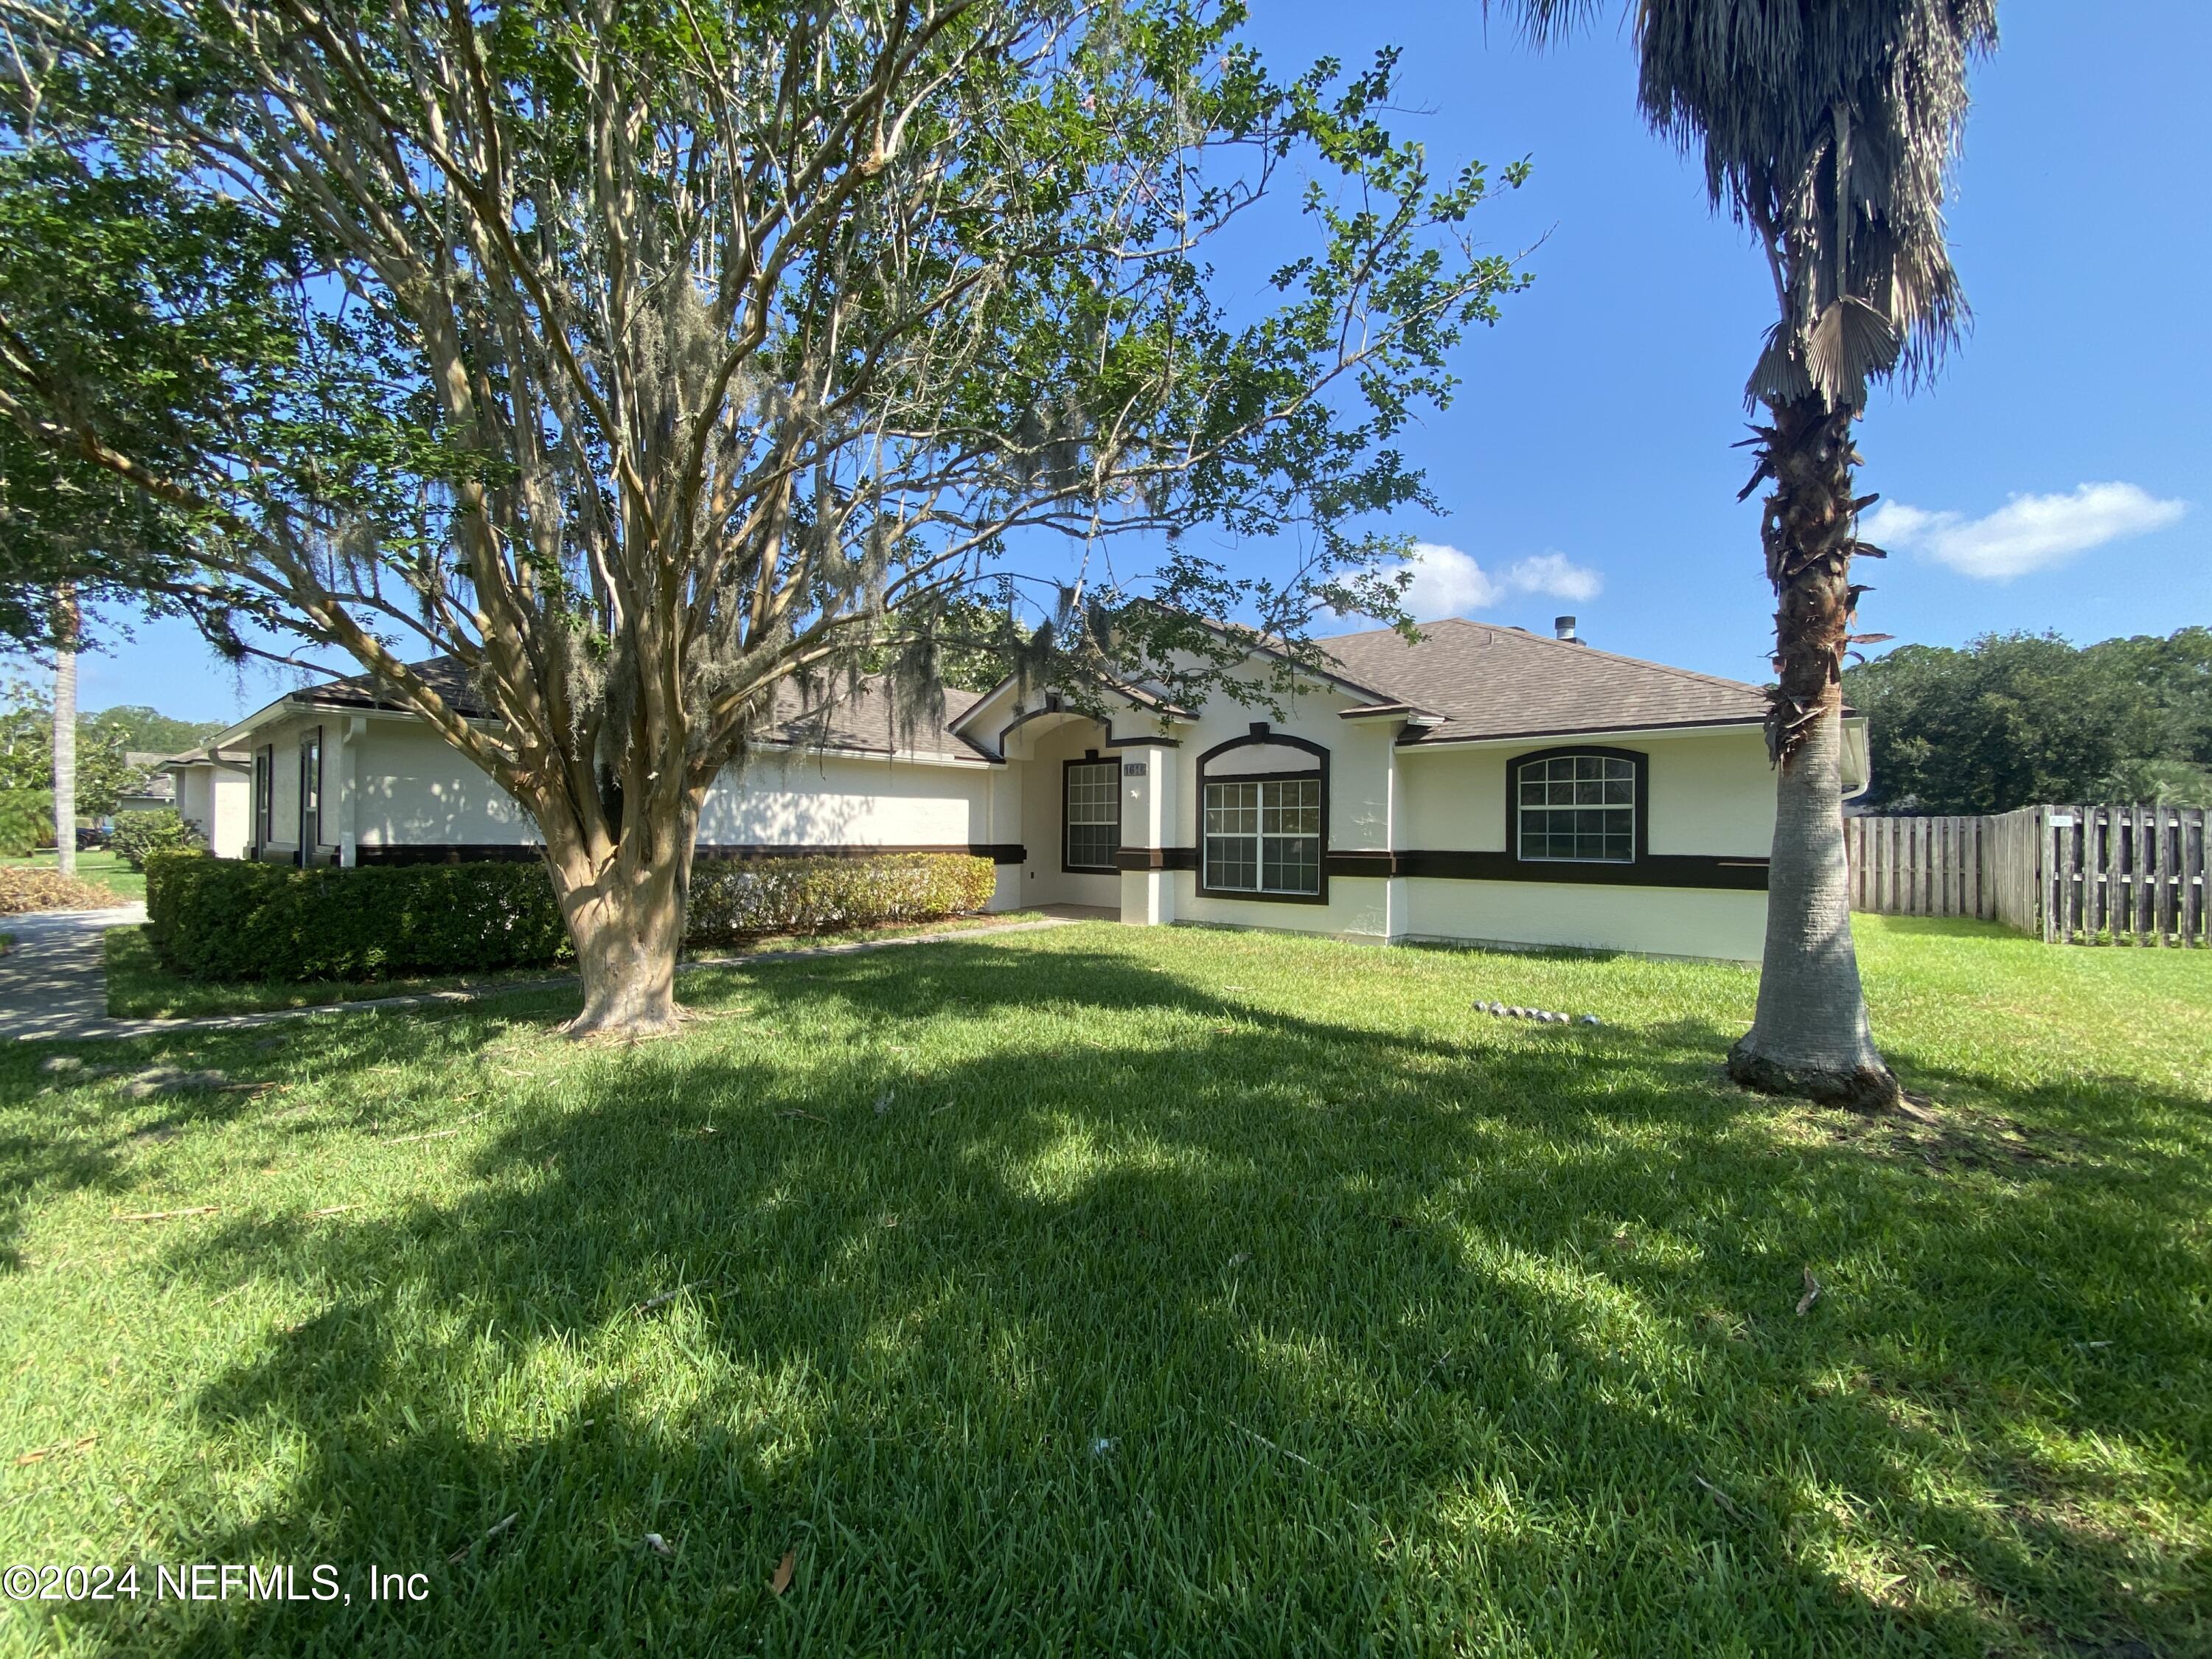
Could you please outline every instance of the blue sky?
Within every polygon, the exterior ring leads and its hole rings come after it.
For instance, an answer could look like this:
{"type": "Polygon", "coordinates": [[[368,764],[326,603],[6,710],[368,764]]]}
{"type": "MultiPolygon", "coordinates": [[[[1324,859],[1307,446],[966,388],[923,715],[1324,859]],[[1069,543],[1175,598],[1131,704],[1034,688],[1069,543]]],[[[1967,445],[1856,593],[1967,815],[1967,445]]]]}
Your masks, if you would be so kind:
{"type": "MultiPolygon", "coordinates": [[[[1735,227],[1707,213],[1699,173],[1637,119],[1632,46],[1611,20],[1566,47],[1538,56],[1472,2],[1253,0],[1252,36],[1279,74],[1324,52],[1358,64],[1384,42],[1404,48],[1401,131],[1426,143],[1440,174],[1467,158],[1534,161],[1530,184],[1481,210],[1479,232],[1494,251],[1527,253],[1535,284],[1462,349],[1458,400],[1407,436],[1407,454],[1428,472],[1448,514],[1394,526],[1437,548],[1419,590],[1434,607],[1543,629],[1563,611],[1600,647],[1750,680],[1764,679],[1771,600],[1759,572],[1756,506],[1734,501],[1745,476],[1741,386],[1772,302],[1760,258],[1735,227]]],[[[2212,194],[2203,187],[2202,64],[2212,59],[2212,6],[2190,0],[2087,7],[2061,0],[2009,0],[2000,51],[1978,70],[1951,231],[1976,325],[1936,386],[1909,398],[1877,393],[1859,438],[1892,559],[1867,568],[1863,626],[1906,641],[1954,645],[1989,629],[2056,629],[2078,641],[2212,622],[2212,312],[2203,304],[2202,271],[2212,267],[2212,194]]],[[[216,664],[185,628],[160,624],[83,668],[84,706],[147,702],[180,717],[225,719],[266,700],[283,683],[216,664]]]]}

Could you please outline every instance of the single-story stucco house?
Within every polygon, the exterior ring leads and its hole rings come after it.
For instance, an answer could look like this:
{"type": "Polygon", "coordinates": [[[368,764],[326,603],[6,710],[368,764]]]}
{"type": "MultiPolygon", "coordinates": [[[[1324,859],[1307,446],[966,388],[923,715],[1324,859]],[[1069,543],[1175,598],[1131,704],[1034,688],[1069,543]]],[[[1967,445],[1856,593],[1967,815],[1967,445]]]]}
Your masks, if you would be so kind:
{"type": "MultiPolygon", "coordinates": [[[[993,909],[1055,903],[1101,907],[1134,924],[1194,923],[1300,929],[1378,941],[1443,940],[1603,948],[1693,957],[1755,960],[1761,951],[1776,791],[1760,730],[1765,700],[1758,687],[1592,649],[1562,617],[1556,638],[1456,618],[1423,625],[1418,643],[1385,629],[1322,641],[1328,667],[1276,718],[1224,695],[1187,710],[1134,684],[1115,690],[1104,722],[1008,680],[984,694],[947,690],[940,717],[901,721],[880,684],[773,726],[709,793],[698,834],[699,859],[926,850],[977,853],[999,866],[993,909]]],[[[514,799],[360,676],[290,692],[174,763],[185,817],[204,799],[214,849],[222,855],[355,865],[529,856],[536,829],[514,799]]],[[[432,664],[441,691],[465,714],[487,716],[455,664],[432,664]]],[[[1846,793],[1866,785],[1864,723],[1848,721],[1846,793]]]]}

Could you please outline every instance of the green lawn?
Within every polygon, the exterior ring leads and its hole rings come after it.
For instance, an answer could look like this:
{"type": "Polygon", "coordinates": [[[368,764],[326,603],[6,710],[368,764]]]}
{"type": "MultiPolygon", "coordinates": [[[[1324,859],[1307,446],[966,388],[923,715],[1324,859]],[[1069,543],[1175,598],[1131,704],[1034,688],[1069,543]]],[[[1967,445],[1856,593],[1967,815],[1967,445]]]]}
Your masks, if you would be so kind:
{"type": "Polygon", "coordinates": [[[574,994],[536,993],[458,1012],[311,1020],[293,1030],[74,1051],[221,1069],[274,1087],[139,1102],[35,1073],[39,1048],[0,1054],[0,1556],[9,1561],[261,1562],[336,1565],[352,1604],[173,1601],[8,1607],[0,1645],[86,1652],[1010,1654],[2197,1654],[2212,1640],[2212,956],[2047,948],[1960,924],[1867,922],[1862,933],[1878,1030],[1936,1121],[1866,1121],[1742,1095],[1717,1069],[1751,1008],[1753,976],[1721,967],[1362,947],[1276,936],[1091,926],[841,958],[753,959],[684,981],[702,1023],[676,1042],[570,1048],[549,1035],[574,994]],[[1470,1012],[1478,996],[1602,1016],[1599,1029],[1523,1025],[1470,1012]],[[427,1575],[422,1604],[366,1601],[368,1565],[427,1575]]]}
{"type": "MultiPolygon", "coordinates": [[[[79,878],[92,884],[106,887],[116,895],[117,904],[143,903],[145,898],[145,878],[143,872],[134,870],[117,854],[109,851],[79,851],[76,859],[76,873],[79,878]]],[[[2,865],[53,870],[58,861],[52,850],[27,856],[0,859],[2,865]]]]}
{"type": "MultiPolygon", "coordinates": [[[[448,976],[406,976],[371,981],[208,981],[183,976],[165,968],[155,957],[143,927],[107,928],[103,942],[109,1014],[122,1018],[193,1018],[319,1006],[334,1003],[453,990],[480,990],[538,983],[568,975],[562,968],[552,967],[448,976]]],[[[963,916],[939,922],[760,940],[745,946],[712,949],[696,955],[694,960],[712,960],[891,938],[925,937],[933,933],[1036,921],[1039,911],[1009,911],[988,916],[963,916]]]]}

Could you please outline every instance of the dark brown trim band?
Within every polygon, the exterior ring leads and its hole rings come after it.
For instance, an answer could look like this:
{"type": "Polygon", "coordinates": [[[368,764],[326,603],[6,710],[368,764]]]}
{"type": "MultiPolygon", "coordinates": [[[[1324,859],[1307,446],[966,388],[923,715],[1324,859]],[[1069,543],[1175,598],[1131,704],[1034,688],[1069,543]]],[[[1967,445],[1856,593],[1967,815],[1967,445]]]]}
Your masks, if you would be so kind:
{"type": "Polygon", "coordinates": [[[1199,849],[1195,848],[1124,848],[1119,849],[1116,855],[1117,866],[1123,872],[1195,872],[1199,866],[1199,849]]]}
{"type": "Polygon", "coordinates": [[[1324,853],[1322,860],[1323,872],[1331,877],[1387,877],[1398,874],[1397,861],[1401,855],[1381,849],[1346,849],[1324,853]]]}
{"type": "Polygon", "coordinates": [[[1149,735],[1116,735],[1109,734],[1102,740],[1102,747],[1108,748],[1146,747],[1176,748],[1181,746],[1182,739],[1149,735]]]}
{"type": "Polygon", "coordinates": [[[536,844],[356,844],[356,865],[365,867],[386,867],[482,862],[524,862],[541,858],[543,849],[536,844]]]}
{"type": "Polygon", "coordinates": [[[757,860],[806,857],[854,859],[880,855],[916,854],[963,855],[987,858],[997,865],[1018,865],[1026,860],[1026,848],[1021,844],[714,844],[701,843],[695,848],[695,860],[757,860]]]}
{"type": "MultiPolygon", "coordinates": [[[[1404,850],[1396,854],[1389,873],[1412,878],[1764,891],[1768,887],[1768,860],[1756,858],[1730,858],[1698,854],[1644,854],[1632,864],[1520,860],[1505,852],[1404,850]]],[[[1386,873],[1376,869],[1355,873],[1386,873]]]]}
{"type": "MultiPolygon", "coordinates": [[[[804,857],[857,859],[880,855],[917,854],[983,857],[1001,866],[1024,863],[1027,852],[1022,844],[700,844],[694,848],[695,860],[715,861],[767,860],[804,857]]],[[[400,866],[492,861],[528,861],[540,857],[542,849],[535,844],[403,844],[356,846],[356,862],[362,866],[400,866]]]]}

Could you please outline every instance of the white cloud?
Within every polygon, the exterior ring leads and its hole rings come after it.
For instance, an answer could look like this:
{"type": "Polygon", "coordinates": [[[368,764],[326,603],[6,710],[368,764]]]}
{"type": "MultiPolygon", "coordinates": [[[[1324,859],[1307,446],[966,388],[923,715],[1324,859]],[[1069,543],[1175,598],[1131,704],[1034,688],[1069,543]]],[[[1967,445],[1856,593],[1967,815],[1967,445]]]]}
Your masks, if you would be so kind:
{"type": "Polygon", "coordinates": [[[1553,551],[1519,560],[1509,569],[1507,581],[1515,591],[1573,601],[1585,601],[1595,599],[1602,590],[1602,579],[1595,571],[1572,564],[1563,553],[1553,551]]]}
{"type": "Polygon", "coordinates": [[[1498,577],[1485,570],[1473,556],[1448,545],[1417,542],[1407,562],[1413,574],[1405,598],[1406,608],[1416,621],[1432,621],[1486,609],[1516,594],[1537,594],[1577,602],[1595,599],[1602,591],[1602,579],[1595,571],[1573,564],[1563,553],[1549,552],[1518,560],[1498,577]]]}
{"type": "Polygon", "coordinates": [[[1503,595],[1498,585],[1472,556],[1447,545],[1416,543],[1410,552],[1413,579],[1403,599],[1407,609],[1416,620],[1429,621],[1485,608],[1496,603],[1503,595]]]}
{"type": "Polygon", "coordinates": [[[2069,494],[2014,495],[2005,506],[1979,519],[1967,520],[1954,511],[1929,511],[1898,502],[1881,502],[1863,520],[1863,533],[1876,545],[1920,552],[1969,576],[2001,581],[2056,565],[2086,550],[2172,525],[2187,510],[2183,501],[2157,499],[2136,485],[2119,482],[2081,484],[2069,494]]]}

